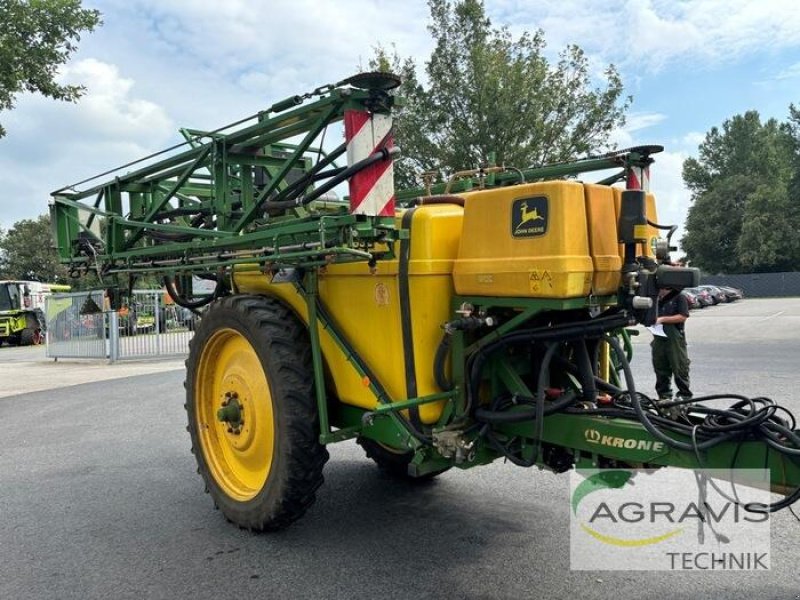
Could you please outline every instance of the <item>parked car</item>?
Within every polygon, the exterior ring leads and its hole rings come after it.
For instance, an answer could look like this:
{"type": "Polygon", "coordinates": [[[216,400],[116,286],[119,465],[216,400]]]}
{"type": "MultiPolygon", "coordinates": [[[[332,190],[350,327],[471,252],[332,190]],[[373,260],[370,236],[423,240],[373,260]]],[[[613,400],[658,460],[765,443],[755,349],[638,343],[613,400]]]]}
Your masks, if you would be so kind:
{"type": "Polygon", "coordinates": [[[699,285],[697,289],[704,289],[708,291],[712,298],[713,304],[726,303],[728,302],[728,298],[725,292],[718,287],[713,285],[699,285]]]}
{"type": "Polygon", "coordinates": [[[687,299],[690,309],[702,308],[703,307],[700,303],[696,294],[692,290],[692,288],[684,288],[681,292],[687,299]]]}
{"type": "Polygon", "coordinates": [[[744,295],[743,290],[736,288],[728,286],[718,286],[726,295],[729,302],[737,300],[743,299],[744,295]]]}
{"type": "Polygon", "coordinates": [[[696,297],[699,306],[699,308],[703,308],[715,304],[708,290],[692,287],[694,288],[685,288],[696,297]]]}

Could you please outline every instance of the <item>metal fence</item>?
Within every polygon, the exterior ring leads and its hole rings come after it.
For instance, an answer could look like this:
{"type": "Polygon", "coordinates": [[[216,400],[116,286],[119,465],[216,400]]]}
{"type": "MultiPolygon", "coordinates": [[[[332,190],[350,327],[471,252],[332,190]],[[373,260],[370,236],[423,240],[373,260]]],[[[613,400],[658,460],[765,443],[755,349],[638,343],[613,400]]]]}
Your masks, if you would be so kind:
{"type": "Polygon", "coordinates": [[[88,291],[65,294],[58,294],[47,297],[45,301],[47,356],[53,358],[104,358],[109,356],[109,341],[106,335],[106,318],[102,311],[103,303],[103,291],[88,291]]]}
{"type": "Polygon", "coordinates": [[[155,290],[138,290],[120,311],[103,310],[104,304],[103,291],[96,291],[54,295],[46,299],[47,331],[47,356],[51,358],[107,358],[112,362],[123,360],[180,356],[188,353],[188,344],[193,334],[196,318],[191,312],[165,301],[162,292],[155,290]]]}
{"type": "Polygon", "coordinates": [[[195,318],[191,312],[164,301],[163,292],[156,290],[140,290],[135,292],[128,307],[116,314],[117,327],[109,327],[111,338],[116,338],[116,344],[112,344],[112,353],[111,360],[117,360],[185,355],[188,351],[188,344],[193,334],[195,318]]]}
{"type": "Polygon", "coordinates": [[[778,273],[731,274],[727,275],[708,275],[702,277],[702,283],[713,285],[726,285],[742,289],[747,297],[777,297],[800,296],[800,272],[783,272],[778,273]]]}

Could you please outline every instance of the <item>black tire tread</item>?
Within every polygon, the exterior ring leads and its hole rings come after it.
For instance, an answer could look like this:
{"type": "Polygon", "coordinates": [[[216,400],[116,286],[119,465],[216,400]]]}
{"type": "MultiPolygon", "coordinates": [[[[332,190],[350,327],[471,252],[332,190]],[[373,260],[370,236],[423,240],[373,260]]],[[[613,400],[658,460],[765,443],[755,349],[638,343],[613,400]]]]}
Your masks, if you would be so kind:
{"type": "Polygon", "coordinates": [[[193,453],[207,489],[227,519],[241,527],[254,531],[270,531],[284,528],[300,518],[316,500],[316,490],[324,483],[323,468],[329,457],[327,450],[319,441],[319,420],[312,376],[309,372],[312,362],[307,328],[286,305],[275,299],[262,296],[234,295],[215,302],[197,324],[197,329],[190,344],[190,355],[186,363],[187,408],[193,453]],[[265,365],[272,393],[276,420],[284,431],[276,431],[276,437],[284,440],[285,447],[275,449],[283,453],[280,464],[273,463],[273,468],[279,471],[271,474],[265,489],[272,483],[277,492],[273,497],[260,499],[261,493],[253,500],[238,505],[219,490],[204,463],[203,453],[195,447],[198,443],[195,435],[191,393],[196,364],[202,349],[197,345],[215,329],[218,317],[225,314],[236,315],[255,335],[250,341],[260,346],[262,356],[269,356],[270,373],[265,365]]]}
{"type": "Polygon", "coordinates": [[[27,346],[34,345],[36,331],[33,328],[27,327],[21,331],[19,335],[19,346],[27,346]]]}

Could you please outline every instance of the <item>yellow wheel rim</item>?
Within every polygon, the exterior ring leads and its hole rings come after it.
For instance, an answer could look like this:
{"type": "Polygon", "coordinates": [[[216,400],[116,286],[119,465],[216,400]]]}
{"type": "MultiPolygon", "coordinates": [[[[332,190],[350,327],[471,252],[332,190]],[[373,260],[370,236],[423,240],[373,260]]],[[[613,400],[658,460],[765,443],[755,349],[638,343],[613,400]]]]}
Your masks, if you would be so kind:
{"type": "Polygon", "coordinates": [[[195,381],[195,399],[197,428],[204,458],[212,477],[226,495],[238,501],[252,500],[263,488],[269,475],[273,457],[275,425],[271,393],[261,361],[249,341],[240,333],[232,329],[220,329],[212,335],[203,348],[195,381]],[[232,409],[237,418],[232,420],[229,413],[232,409]]]}

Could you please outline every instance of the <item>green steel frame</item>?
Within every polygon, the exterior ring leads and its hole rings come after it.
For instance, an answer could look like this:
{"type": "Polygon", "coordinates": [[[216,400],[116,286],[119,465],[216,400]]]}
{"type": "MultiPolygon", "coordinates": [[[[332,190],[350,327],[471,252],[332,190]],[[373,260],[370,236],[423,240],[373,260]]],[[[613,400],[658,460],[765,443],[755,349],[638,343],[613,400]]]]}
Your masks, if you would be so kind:
{"type": "Polygon", "coordinates": [[[451,176],[448,181],[435,183],[427,186],[398,191],[397,195],[398,201],[402,202],[423,196],[465,192],[477,189],[499,187],[542,180],[565,178],[598,171],[613,170],[615,172],[596,182],[605,185],[626,181],[631,168],[637,167],[645,168],[654,162],[650,155],[663,151],[663,146],[649,145],[610,152],[603,155],[541,166],[534,166],[522,169],[511,166],[497,166],[493,164],[451,176]]]}
{"type": "Polygon", "coordinates": [[[101,274],[144,273],[197,273],[251,262],[274,267],[315,267],[331,262],[372,260],[375,243],[394,240],[393,218],[351,216],[345,203],[323,199],[306,204],[299,202],[284,210],[270,211],[269,202],[288,190],[299,177],[310,176],[300,192],[311,192],[322,174],[316,165],[329,166],[328,179],[337,173],[335,160],[345,152],[344,144],[330,154],[313,144],[320,141],[328,127],[342,120],[346,109],[390,111],[395,99],[384,91],[345,86],[319,88],[310,94],[290,98],[251,118],[256,122],[241,129],[224,132],[242,121],[212,132],[183,131],[190,140],[171,149],[183,151],[79,191],[76,184],[54,192],[51,208],[58,253],[76,275],[96,268],[101,274]],[[286,141],[300,137],[296,144],[286,141]]]}

